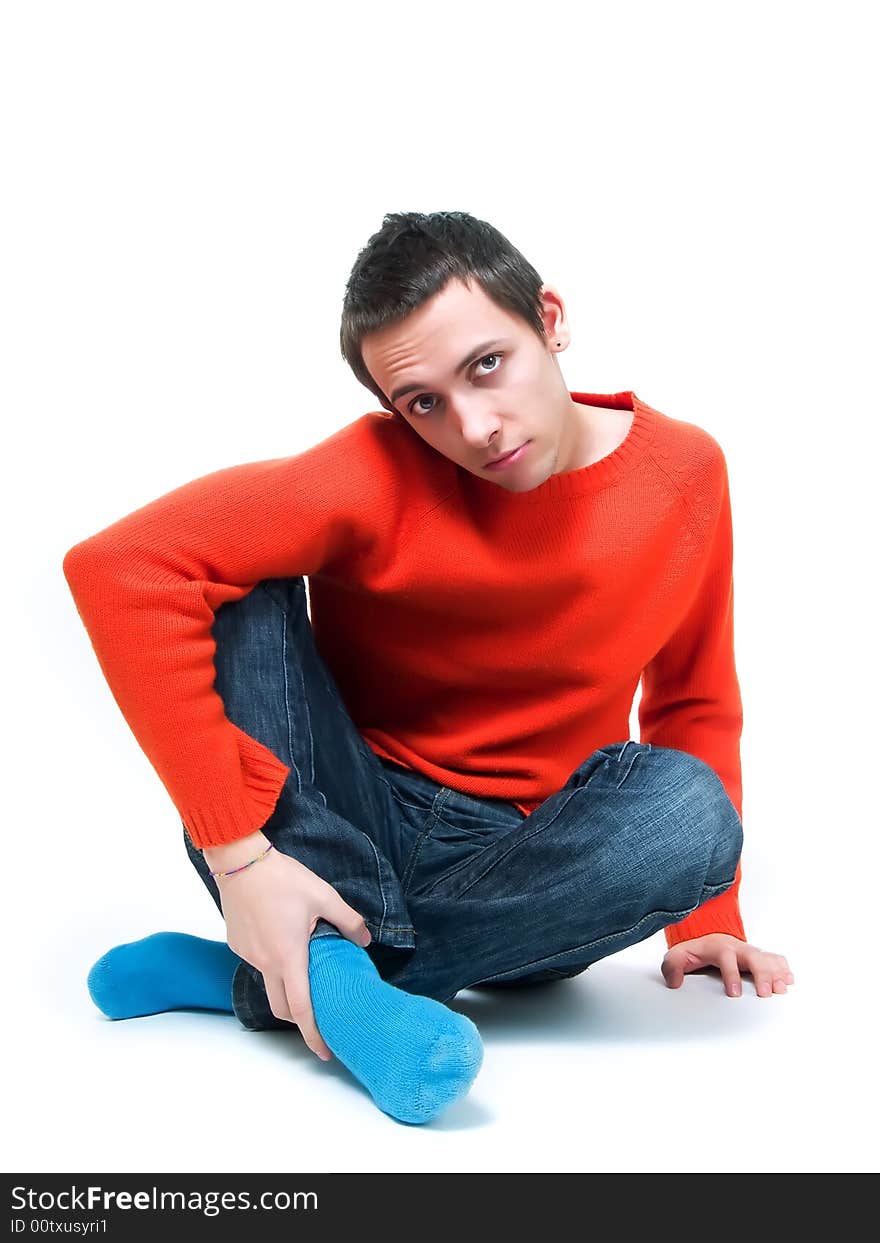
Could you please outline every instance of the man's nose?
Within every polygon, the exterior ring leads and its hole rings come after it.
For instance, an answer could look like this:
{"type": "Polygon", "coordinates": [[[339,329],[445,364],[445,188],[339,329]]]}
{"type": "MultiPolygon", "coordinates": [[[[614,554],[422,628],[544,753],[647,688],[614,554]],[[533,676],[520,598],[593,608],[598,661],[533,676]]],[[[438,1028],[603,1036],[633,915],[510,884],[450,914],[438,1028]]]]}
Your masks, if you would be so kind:
{"type": "Polygon", "coordinates": [[[453,420],[463,440],[472,447],[485,447],[489,442],[490,438],[500,427],[500,421],[483,400],[472,397],[468,399],[460,399],[453,404],[452,412],[453,420]]]}

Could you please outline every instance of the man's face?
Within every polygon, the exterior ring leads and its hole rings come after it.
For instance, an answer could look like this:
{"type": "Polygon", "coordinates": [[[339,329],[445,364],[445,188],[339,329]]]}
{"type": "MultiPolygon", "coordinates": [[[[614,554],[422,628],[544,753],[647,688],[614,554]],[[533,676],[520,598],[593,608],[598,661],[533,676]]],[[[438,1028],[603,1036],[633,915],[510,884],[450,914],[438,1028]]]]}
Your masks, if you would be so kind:
{"type": "Polygon", "coordinates": [[[582,435],[577,404],[571,401],[555,356],[570,340],[561,298],[552,287],[543,286],[543,315],[547,337],[542,341],[525,321],[495,304],[476,281],[468,285],[454,278],[439,293],[399,323],[368,335],[362,342],[363,359],[371,375],[396,410],[427,444],[472,474],[515,492],[529,491],[575,461],[582,435]],[[527,443],[524,453],[504,468],[492,468],[487,463],[527,443]]]}

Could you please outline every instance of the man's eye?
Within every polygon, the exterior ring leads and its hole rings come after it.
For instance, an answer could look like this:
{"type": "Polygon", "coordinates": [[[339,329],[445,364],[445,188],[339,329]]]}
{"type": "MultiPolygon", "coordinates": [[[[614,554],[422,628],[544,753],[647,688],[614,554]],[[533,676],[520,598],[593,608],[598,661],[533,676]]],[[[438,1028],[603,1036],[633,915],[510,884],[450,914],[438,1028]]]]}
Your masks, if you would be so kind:
{"type": "MultiPolygon", "coordinates": [[[[499,353],[493,353],[482,357],[474,365],[478,367],[488,360],[498,360],[498,364],[487,371],[481,371],[480,375],[487,375],[492,374],[497,371],[500,365],[500,361],[503,356],[499,353]]],[[[410,405],[409,409],[410,413],[430,413],[432,406],[427,411],[420,403],[426,400],[433,400],[429,394],[425,394],[416,398],[410,405]]]]}

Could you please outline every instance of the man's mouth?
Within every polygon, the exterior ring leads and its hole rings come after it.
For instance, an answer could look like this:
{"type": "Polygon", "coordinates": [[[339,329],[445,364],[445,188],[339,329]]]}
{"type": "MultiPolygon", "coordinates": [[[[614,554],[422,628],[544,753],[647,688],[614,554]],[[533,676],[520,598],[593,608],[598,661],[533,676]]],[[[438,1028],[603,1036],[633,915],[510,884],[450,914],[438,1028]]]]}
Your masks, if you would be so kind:
{"type": "Polygon", "coordinates": [[[495,469],[502,468],[507,465],[512,465],[521,458],[525,449],[531,442],[527,441],[517,448],[491,460],[485,464],[487,469],[495,469]]]}

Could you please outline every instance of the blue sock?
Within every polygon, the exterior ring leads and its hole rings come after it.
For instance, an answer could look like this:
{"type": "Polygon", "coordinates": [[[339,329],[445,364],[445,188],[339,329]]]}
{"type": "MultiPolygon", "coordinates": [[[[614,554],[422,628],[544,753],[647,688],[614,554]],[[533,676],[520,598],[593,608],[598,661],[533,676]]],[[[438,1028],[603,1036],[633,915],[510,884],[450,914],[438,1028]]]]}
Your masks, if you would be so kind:
{"type": "Polygon", "coordinates": [[[341,936],[327,935],[310,939],[309,976],[312,1005],[318,1029],[331,1051],[367,1089],[379,1108],[399,1120],[412,1123],[426,1123],[468,1090],[480,1067],[483,1055],[482,1041],[473,1022],[434,999],[405,992],[384,981],[366,951],[341,936]]]}
{"type": "MultiPolygon", "coordinates": [[[[309,950],[309,979],[312,1004],[318,1029],[331,1051],[366,1088],[380,1109],[403,1122],[428,1122],[468,1090],[482,1064],[483,1050],[478,1030],[470,1020],[433,999],[405,992],[384,981],[366,951],[337,934],[311,938],[309,950]]],[[[241,960],[226,944],[181,933],[161,932],[115,947],[95,963],[88,975],[88,988],[95,1005],[111,1019],[123,1019],[176,1009],[205,1008],[233,1013],[231,990],[233,973],[241,960]]]]}
{"type": "Polygon", "coordinates": [[[186,1008],[222,1010],[233,1014],[231,992],[233,975],[241,960],[225,942],[213,941],[178,932],[158,932],[140,940],[119,945],[110,950],[93,965],[87,979],[88,990],[96,1006],[110,1019],[122,1019],[186,1008]]]}

